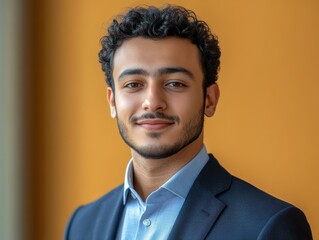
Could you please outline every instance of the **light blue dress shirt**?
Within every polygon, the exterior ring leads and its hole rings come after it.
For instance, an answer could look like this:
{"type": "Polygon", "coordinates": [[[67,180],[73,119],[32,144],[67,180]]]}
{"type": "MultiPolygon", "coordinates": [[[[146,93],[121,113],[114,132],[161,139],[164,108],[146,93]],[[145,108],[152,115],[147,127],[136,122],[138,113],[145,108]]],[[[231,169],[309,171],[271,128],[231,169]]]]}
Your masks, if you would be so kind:
{"type": "Polygon", "coordinates": [[[188,193],[198,175],[209,159],[205,146],[203,146],[200,152],[186,165],[181,169],[159,188],[148,196],[144,203],[138,194],[134,189],[132,181],[133,174],[132,169],[132,159],[128,164],[125,177],[124,186],[124,199],[123,204],[125,205],[121,221],[118,230],[117,239],[126,240],[142,240],[154,239],[158,240],[163,239],[167,239],[188,193]]]}

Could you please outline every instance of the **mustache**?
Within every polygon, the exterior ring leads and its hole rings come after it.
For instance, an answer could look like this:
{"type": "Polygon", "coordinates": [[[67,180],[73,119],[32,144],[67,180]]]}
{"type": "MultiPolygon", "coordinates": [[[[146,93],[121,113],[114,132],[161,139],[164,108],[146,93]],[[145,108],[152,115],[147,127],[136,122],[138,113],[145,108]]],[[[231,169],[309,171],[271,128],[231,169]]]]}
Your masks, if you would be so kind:
{"type": "Polygon", "coordinates": [[[137,121],[147,119],[160,119],[172,121],[179,123],[180,121],[178,117],[173,115],[169,115],[161,112],[156,112],[152,113],[145,113],[140,116],[133,116],[130,121],[131,121],[131,123],[135,124],[137,121]]]}

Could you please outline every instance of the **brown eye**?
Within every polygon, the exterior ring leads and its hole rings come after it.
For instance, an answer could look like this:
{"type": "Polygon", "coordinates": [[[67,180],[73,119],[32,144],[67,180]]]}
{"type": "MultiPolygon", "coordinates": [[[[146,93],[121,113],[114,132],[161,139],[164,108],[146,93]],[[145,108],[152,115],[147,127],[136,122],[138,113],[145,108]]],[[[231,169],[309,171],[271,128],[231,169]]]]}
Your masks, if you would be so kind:
{"type": "Polygon", "coordinates": [[[135,82],[131,82],[133,83],[129,83],[125,85],[125,88],[129,88],[130,89],[142,87],[142,84],[135,82]]]}
{"type": "Polygon", "coordinates": [[[174,88],[179,88],[186,87],[186,85],[180,82],[170,82],[166,84],[167,87],[174,88]]]}

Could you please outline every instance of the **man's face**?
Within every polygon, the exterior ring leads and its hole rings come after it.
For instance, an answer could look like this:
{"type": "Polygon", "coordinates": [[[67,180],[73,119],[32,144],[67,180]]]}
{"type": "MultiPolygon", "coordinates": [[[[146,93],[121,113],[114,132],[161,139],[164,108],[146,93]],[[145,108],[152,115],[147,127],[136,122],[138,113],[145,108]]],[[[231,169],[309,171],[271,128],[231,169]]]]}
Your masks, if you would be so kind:
{"type": "Polygon", "coordinates": [[[108,87],[108,99],[110,104],[112,117],[117,118],[120,133],[124,141],[137,153],[145,158],[156,159],[168,157],[187,147],[191,147],[191,143],[195,141],[203,141],[202,134],[204,115],[212,116],[218,99],[218,89],[216,84],[208,89],[205,104],[203,93],[203,74],[200,63],[199,53],[197,47],[187,40],[173,37],[159,40],[154,40],[142,38],[134,38],[126,41],[116,51],[113,64],[114,92],[108,87]]]}

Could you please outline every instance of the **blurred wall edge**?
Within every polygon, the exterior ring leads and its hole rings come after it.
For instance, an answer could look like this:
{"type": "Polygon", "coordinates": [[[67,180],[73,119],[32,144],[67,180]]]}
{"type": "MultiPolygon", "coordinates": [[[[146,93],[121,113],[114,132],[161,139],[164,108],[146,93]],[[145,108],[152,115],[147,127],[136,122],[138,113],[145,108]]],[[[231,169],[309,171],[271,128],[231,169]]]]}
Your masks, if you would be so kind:
{"type": "Polygon", "coordinates": [[[1,0],[0,3],[0,239],[22,239],[24,235],[23,224],[23,203],[22,168],[22,150],[21,142],[22,126],[20,121],[22,112],[21,111],[21,76],[22,72],[21,70],[20,53],[22,52],[21,35],[22,7],[20,0],[1,0]]]}
{"type": "Polygon", "coordinates": [[[48,239],[48,235],[44,235],[47,231],[44,219],[50,206],[46,205],[45,193],[44,192],[47,188],[44,178],[45,174],[45,163],[47,160],[44,155],[47,150],[45,139],[45,128],[44,124],[45,120],[45,78],[44,73],[46,69],[44,62],[44,56],[46,55],[45,44],[47,38],[46,31],[47,24],[46,19],[47,12],[45,7],[48,1],[36,0],[29,0],[23,6],[23,19],[21,23],[21,29],[23,52],[22,63],[23,61],[23,80],[21,85],[23,89],[22,94],[22,107],[21,112],[23,121],[22,125],[23,131],[22,139],[23,143],[21,147],[23,154],[23,192],[24,196],[23,203],[23,230],[25,234],[23,239],[31,240],[38,239],[48,239]]]}

